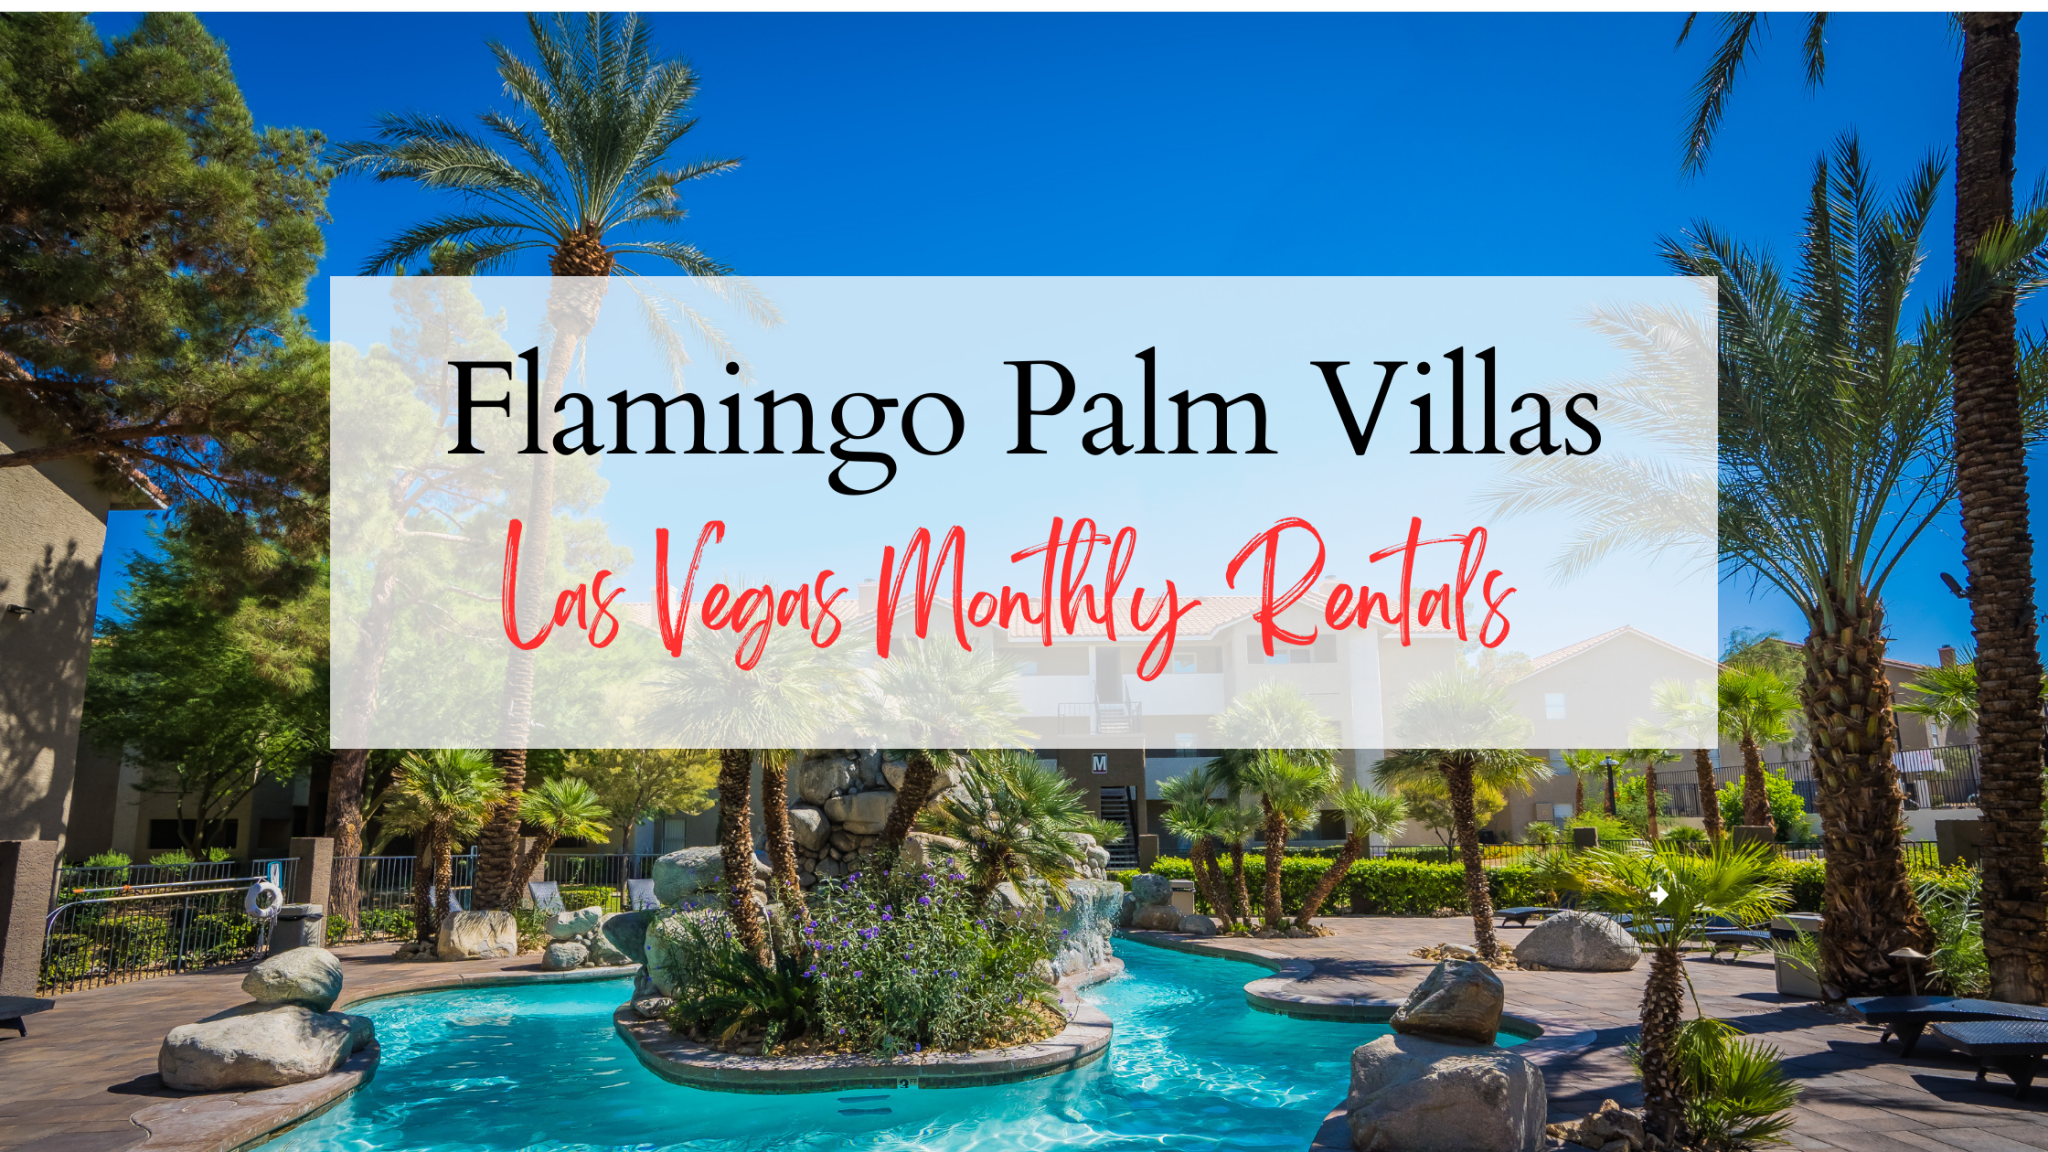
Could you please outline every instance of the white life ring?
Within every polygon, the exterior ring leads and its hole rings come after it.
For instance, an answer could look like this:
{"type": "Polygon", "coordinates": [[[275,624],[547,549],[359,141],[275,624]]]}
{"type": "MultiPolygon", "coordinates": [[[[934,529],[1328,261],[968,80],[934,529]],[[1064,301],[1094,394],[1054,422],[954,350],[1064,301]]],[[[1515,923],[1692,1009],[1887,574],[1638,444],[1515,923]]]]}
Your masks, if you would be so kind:
{"type": "Polygon", "coordinates": [[[279,887],[267,879],[257,879],[249,888],[245,897],[245,913],[252,918],[269,920],[276,918],[285,900],[279,887]]]}

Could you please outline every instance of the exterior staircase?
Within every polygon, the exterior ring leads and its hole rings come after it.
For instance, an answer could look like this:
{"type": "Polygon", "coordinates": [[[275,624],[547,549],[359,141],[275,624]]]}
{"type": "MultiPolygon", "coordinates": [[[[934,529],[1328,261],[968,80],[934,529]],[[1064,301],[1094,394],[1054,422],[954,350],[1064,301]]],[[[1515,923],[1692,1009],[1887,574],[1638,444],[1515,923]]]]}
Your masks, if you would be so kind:
{"type": "Polygon", "coordinates": [[[1099,803],[1100,818],[1109,822],[1121,824],[1125,830],[1124,836],[1115,843],[1104,845],[1110,855],[1110,870],[1130,869],[1138,866],[1135,835],[1128,789],[1123,787],[1107,787],[1100,790],[1099,803]]]}

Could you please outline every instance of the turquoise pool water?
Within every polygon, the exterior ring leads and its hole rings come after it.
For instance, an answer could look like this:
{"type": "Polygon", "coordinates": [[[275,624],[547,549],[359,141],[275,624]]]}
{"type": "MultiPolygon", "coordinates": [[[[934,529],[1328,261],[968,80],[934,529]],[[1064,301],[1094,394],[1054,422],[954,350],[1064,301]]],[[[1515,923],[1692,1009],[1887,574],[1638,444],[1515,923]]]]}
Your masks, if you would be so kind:
{"type": "Polygon", "coordinates": [[[1116,1024],[1110,1053],[1087,1068],[1041,1080],[985,1089],[869,1091],[767,1096],[708,1092],[670,1084],[642,1068],[613,1031],[609,1015],[628,993],[627,981],[437,992],[370,1002],[361,1011],[375,1019],[383,1051],[380,1070],[371,1084],[332,1110],[266,1146],[265,1152],[389,1152],[406,1149],[574,1152],[589,1149],[824,1152],[838,1149],[994,1152],[998,1150],[1301,1149],[1347,1088],[1350,1050],[1386,1031],[1384,1025],[1304,1021],[1250,1010],[1241,987],[1262,973],[1249,965],[1118,943],[1127,973],[1089,993],[1116,1024]]]}

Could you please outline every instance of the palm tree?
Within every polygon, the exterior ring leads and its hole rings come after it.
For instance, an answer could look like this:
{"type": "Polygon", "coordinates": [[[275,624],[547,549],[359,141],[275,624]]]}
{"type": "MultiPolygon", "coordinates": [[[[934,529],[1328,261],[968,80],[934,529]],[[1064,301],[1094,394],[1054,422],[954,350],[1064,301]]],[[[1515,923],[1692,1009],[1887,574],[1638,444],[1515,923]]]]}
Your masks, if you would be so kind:
{"type": "Polygon", "coordinates": [[[1221,836],[1224,820],[1214,796],[1223,786],[1212,764],[1204,765],[1183,775],[1160,782],[1160,796],[1168,807],[1163,819],[1168,831],[1189,841],[1189,861],[1194,880],[1202,897],[1228,927],[1235,922],[1220,871],[1214,860],[1214,845],[1221,836]]]}
{"type": "Polygon", "coordinates": [[[1474,791],[1480,784],[1503,790],[1529,787],[1550,776],[1546,762],[1522,749],[1530,723],[1517,713],[1505,690],[1463,666],[1417,684],[1397,712],[1395,731],[1404,741],[1422,735],[1431,746],[1400,749],[1374,765],[1375,783],[1390,789],[1440,778],[1449,794],[1455,831],[1464,866],[1466,892],[1481,960],[1498,961],[1501,951],[1492,925],[1493,912],[1474,820],[1474,791]]]}
{"type": "MultiPolygon", "coordinates": [[[[650,732],[675,745],[719,749],[718,802],[721,857],[735,929],[745,950],[767,959],[769,943],[766,927],[751,896],[754,850],[751,823],[751,785],[756,746],[791,744],[809,746],[816,736],[844,720],[851,681],[832,649],[816,649],[805,633],[779,629],[771,633],[754,668],[741,669],[723,640],[702,636],[682,645],[670,668],[653,685],[655,704],[645,721],[650,732]]],[[[786,809],[786,774],[790,753],[779,750],[762,752],[765,825],[771,830],[770,863],[781,892],[799,891],[792,913],[802,905],[786,809]]]]}
{"type": "MultiPolygon", "coordinates": [[[[505,268],[523,251],[545,251],[554,277],[605,277],[631,274],[621,255],[646,255],[694,276],[723,276],[729,271],[690,245],[640,232],[679,225],[687,215],[677,195],[681,184],[738,167],[734,159],[699,160],[664,169],[670,153],[697,123],[688,112],[699,82],[687,63],[657,58],[650,27],[633,15],[527,16],[538,64],[527,63],[502,43],[491,43],[498,73],[519,111],[482,113],[483,136],[434,115],[382,113],[376,139],[342,144],[335,153],[338,170],[406,181],[460,196],[470,210],[439,216],[401,231],[370,259],[365,274],[388,272],[450,243],[464,254],[463,274],[505,268]]],[[[494,753],[508,797],[494,808],[482,837],[476,892],[479,907],[508,909],[517,901],[520,809],[533,707],[534,653],[518,649],[508,657],[501,747],[494,753]]],[[[548,358],[541,411],[551,411],[578,347],[594,324],[603,288],[563,283],[549,296],[548,321],[557,338],[548,358]]],[[[526,548],[545,565],[550,555],[550,514],[555,504],[553,454],[542,453],[533,460],[526,548]]],[[[528,617],[539,614],[540,581],[529,582],[520,609],[528,617]]]]}
{"type": "Polygon", "coordinates": [[[900,846],[933,793],[941,759],[957,763],[962,749],[1012,747],[1027,744],[1032,737],[1014,722],[1022,710],[1014,690],[1015,666],[992,651],[969,652],[948,641],[898,643],[887,657],[873,667],[875,695],[869,697],[862,727],[883,746],[901,752],[906,771],[880,842],[885,850],[900,846]]]}
{"type": "Polygon", "coordinates": [[[965,796],[943,799],[920,813],[917,828],[966,843],[969,891],[984,904],[1002,883],[1010,882],[1023,900],[1035,902],[1037,889],[1026,882],[1035,877],[1056,885],[1079,875],[1080,856],[1072,838],[1075,833],[1097,835],[1103,830],[1072,781],[1023,752],[1008,749],[973,751],[963,765],[961,789],[965,796]]]}
{"type": "Polygon", "coordinates": [[[521,812],[523,823],[538,830],[533,842],[520,856],[515,874],[520,877],[531,877],[557,841],[565,839],[590,841],[609,838],[611,827],[603,822],[611,816],[589,783],[574,776],[550,778],[522,795],[521,812]]]}
{"type": "Polygon", "coordinates": [[[1718,742],[1718,701],[1707,682],[1698,682],[1689,690],[1676,680],[1665,680],[1652,688],[1652,705],[1662,719],[1662,729],[1678,746],[1691,748],[1705,829],[1710,839],[1719,839],[1723,834],[1719,807],[1715,801],[1716,791],[1711,747],[1718,742]]]}
{"type": "Polygon", "coordinates": [[[1262,900],[1267,930],[1280,931],[1285,920],[1281,894],[1282,866],[1288,830],[1313,819],[1324,797],[1337,786],[1337,773],[1333,752],[1336,728],[1294,685],[1271,680],[1242,693],[1210,724],[1219,742],[1231,749],[1216,762],[1226,788],[1234,797],[1256,792],[1260,803],[1265,855],[1262,900]]]}
{"type": "Polygon", "coordinates": [[[1654,844],[1660,839],[1659,815],[1662,797],[1657,775],[1657,765],[1667,763],[1675,763],[1683,757],[1677,750],[1654,746],[1654,742],[1665,733],[1660,729],[1652,727],[1646,730],[1640,728],[1633,735],[1641,743],[1624,751],[1623,763],[1641,765],[1645,790],[1646,812],[1645,837],[1654,844]]]}
{"type": "Polygon", "coordinates": [[[407,752],[393,782],[399,801],[385,819],[394,826],[414,833],[419,844],[413,896],[416,941],[433,941],[438,935],[440,912],[448,905],[452,884],[452,848],[456,839],[475,835],[488,809],[502,800],[503,788],[489,753],[473,749],[442,749],[424,753],[407,752]]]}
{"type": "Polygon", "coordinates": [[[1678,1063],[1675,1042],[1683,1014],[1683,950],[1716,916],[1748,924],[1768,917],[1789,902],[1790,888],[1776,877],[1775,860],[1765,845],[1735,845],[1727,838],[1715,841],[1708,853],[1689,852],[1676,847],[1628,852],[1600,849],[1577,854],[1569,864],[1581,887],[1600,896],[1613,910],[1631,913],[1637,938],[1651,954],[1651,966],[1642,1001],[1639,1058],[1644,1084],[1644,1107],[1669,1140],[1676,1137],[1685,1105],[1685,1078],[1678,1063]]]}
{"type": "Polygon", "coordinates": [[[1924,668],[1908,686],[1916,693],[1914,699],[1896,705],[1896,711],[1923,716],[1931,728],[1942,730],[1944,735],[1977,723],[1979,716],[1979,693],[1975,657],[1966,653],[1964,658],[1953,664],[1924,668]]]}
{"type": "Polygon", "coordinates": [[[1575,786],[1574,815],[1583,815],[1585,811],[1584,797],[1585,791],[1585,781],[1588,776],[1598,776],[1605,771],[1603,761],[1609,757],[1607,751],[1602,749],[1571,749],[1560,752],[1560,759],[1565,769],[1572,774],[1575,786]]]}
{"type": "Polygon", "coordinates": [[[1717,694],[1721,732],[1737,742],[1744,757],[1744,823],[1775,828],[1768,804],[1761,750],[1762,745],[1783,743],[1793,738],[1791,719],[1801,707],[1797,695],[1773,672],[1763,667],[1728,667],[1718,675],[1717,694]]]}
{"type": "MultiPolygon", "coordinates": [[[[1817,164],[1798,279],[1788,286],[1767,257],[1729,242],[1704,224],[1685,242],[1665,240],[1666,258],[1679,272],[1717,277],[1721,285],[1722,552],[1731,574],[1744,571],[1788,596],[1809,624],[1802,701],[1817,776],[1828,858],[1823,935],[1824,976],[1856,996],[1905,990],[1905,969],[1886,955],[1903,946],[1925,951],[1929,941],[1907,879],[1899,826],[1903,800],[1892,761],[1895,727],[1884,666],[1883,591],[1902,555],[1951,500],[1957,483],[1948,413],[1952,308],[1947,300],[1923,313],[1917,329],[1909,329],[1903,312],[1941,180],[1940,164],[1923,162],[1889,209],[1879,204],[1853,136],[1817,164]]],[[[2043,427],[2043,364],[2029,363],[2029,435],[2043,427]]]]}
{"type": "MultiPolygon", "coordinates": [[[[1963,39],[1958,89],[1952,312],[1939,330],[1953,384],[1946,399],[1953,414],[1952,474],[1945,486],[1959,494],[1975,643],[1987,687],[1979,730],[1982,811],[1988,826],[1982,863],[1986,903],[1985,944],[1994,974],[1994,996],[2029,1004],[2048,994],[2048,940],[2036,911],[2048,897],[2048,864],[2043,855],[2042,750],[2045,722],[2034,691],[2043,674],[2037,644],[2025,450],[2039,434],[2034,359],[2016,337],[2015,260],[2040,243],[2042,221],[2038,207],[2015,229],[2013,191],[2019,73],[2018,12],[1968,12],[1954,17],[1963,39]]],[[[1764,18],[1758,13],[1724,14],[1724,40],[1701,82],[1686,154],[1689,168],[1702,164],[1714,129],[1764,18]]],[[[1822,80],[1824,14],[1811,15],[1805,44],[1808,81],[1822,80]]],[[[1873,958],[1859,947],[1855,962],[1873,958]]]]}
{"type": "Polygon", "coordinates": [[[1296,927],[1307,931],[1323,903],[1348,874],[1353,864],[1365,853],[1371,837],[1390,838],[1399,834],[1406,821],[1406,803],[1398,796],[1367,791],[1354,783],[1336,793],[1332,800],[1347,820],[1347,835],[1343,849],[1310,892],[1294,922],[1296,927]]]}

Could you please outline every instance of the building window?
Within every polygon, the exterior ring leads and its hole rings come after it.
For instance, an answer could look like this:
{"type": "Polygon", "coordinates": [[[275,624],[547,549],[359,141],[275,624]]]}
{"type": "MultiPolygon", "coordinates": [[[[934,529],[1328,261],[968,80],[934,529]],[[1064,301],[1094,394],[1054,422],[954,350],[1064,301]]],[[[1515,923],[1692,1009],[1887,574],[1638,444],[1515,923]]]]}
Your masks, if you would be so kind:
{"type": "Polygon", "coordinates": [[[1567,718],[1566,703],[1566,696],[1561,693],[1546,693],[1544,697],[1546,720],[1563,720],[1567,718]]]}
{"type": "MultiPolygon", "coordinates": [[[[179,849],[185,845],[181,836],[180,821],[175,819],[153,819],[149,821],[148,848],[153,851],[179,849]]],[[[239,820],[231,818],[221,822],[212,843],[214,847],[233,848],[237,846],[239,820]]],[[[183,833],[197,839],[197,822],[193,820],[183,820],[183,833]]]]}
{"type": "Polygon", "coordinates": [[[1257,665],[1307,664],[1314,662],[1336,662],[1335,645],[1318,644],[1311,647],[1300,647],[1276,641],[1274,654],[1267,656],[1261,639],[1256,636],[1246,637],[1247,662],[1257,665]]]}
{"type": "Polygon", "coordinates": [[[1197,748],[1197,733],[1175,733],[1175,749],[1192,751],[1197,748]]]}

